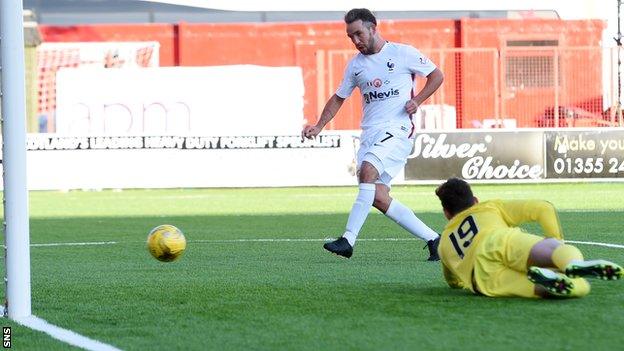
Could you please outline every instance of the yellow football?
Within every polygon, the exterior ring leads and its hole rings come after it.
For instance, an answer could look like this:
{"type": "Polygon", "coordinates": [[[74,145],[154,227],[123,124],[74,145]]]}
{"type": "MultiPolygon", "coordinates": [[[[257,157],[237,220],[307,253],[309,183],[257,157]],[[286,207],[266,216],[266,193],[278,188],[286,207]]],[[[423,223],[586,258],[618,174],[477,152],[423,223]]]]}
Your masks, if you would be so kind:
{"type": "Polygon", "coordinates": [[[184,234],[176,226],[164,224],[166,225],[160,225],[151,230],[147,238],[147,247],[151,255],[159,261],[168,262],[178,259],[183,253],[186,247],[186,240],[184,234]]]}

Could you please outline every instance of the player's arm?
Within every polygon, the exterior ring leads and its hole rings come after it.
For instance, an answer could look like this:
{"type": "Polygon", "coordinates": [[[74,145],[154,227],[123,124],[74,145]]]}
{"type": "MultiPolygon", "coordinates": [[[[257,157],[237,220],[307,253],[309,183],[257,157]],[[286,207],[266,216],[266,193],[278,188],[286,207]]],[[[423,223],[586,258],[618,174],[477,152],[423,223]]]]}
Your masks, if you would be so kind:
{"type": "Polygon", "coordinates": [[[326,102],[320,117],[315,126],[307,125],[302,129],[302,138],[306,138],[311,139],[318,135],[325,126],[328,123],[332,120],[339,110],[344,102],[345,99],[341,97],[335,94],[326,102]]]}
{"type": "Polygon", "coordinates": [[[405,107],[406,111],[410,114],[415,113],[420,105],[421,105],[440,87],[444,80],[444,74],[437,66],[418,50],[410,46],[404,46],[405,62],[412,74],[426,77],[426,82],[422,89],[411,99],[406,102],[405,107]]]}
{"type": "Polygon", "coordinates": [[[406,103],[405,107],[406,111],[410,114],[416,113],[418,107],[436,91],[441,85],[444,80],[444,76],[441,70],[436,67],[428,76],[425,84],[418,94],[406,103]]]}
{"type": "Polygon", "coordinates": [[[317,125],[306,125],[303,129],[301,134],[302,138],[306,138],[311,139],[317,136],[326,125],[328,123],[333,119],[343,104],[346,98],[350,96],[356,85],[354,70],[354,60],[351,60],[347,66],[344,73],[343,79],[335,93],[332,95],[326,103],[316,124],[317,125]]]}
{"type": "Polygon", "coordinates": [[[420,105],[426,100],[440,87],[444,80],[444,76],[442,72],[439,68],[435,68],[426,78],[426,83],[418,94],[412,98],[413,101],[419,105],[420,105]]]}
{"type": "Polygon", "coordinates": [[[462,288],[462,286],[459,280],[450,270],[443,262],[442,264],[443,270],[443,274],[446,281],[449,286],[450,287],[455,289],[456,288],[462,288]]]}
{"type": "Polygon", "coordinates": [[[518,200],[514,201],[502,201],[501,205],[505,219],[509,224],[514,226],[528,222],[537,222],[541,227],[545,237],[563,240],[563,233],[556,209],[550,202],[542,200],[518,200]]]}

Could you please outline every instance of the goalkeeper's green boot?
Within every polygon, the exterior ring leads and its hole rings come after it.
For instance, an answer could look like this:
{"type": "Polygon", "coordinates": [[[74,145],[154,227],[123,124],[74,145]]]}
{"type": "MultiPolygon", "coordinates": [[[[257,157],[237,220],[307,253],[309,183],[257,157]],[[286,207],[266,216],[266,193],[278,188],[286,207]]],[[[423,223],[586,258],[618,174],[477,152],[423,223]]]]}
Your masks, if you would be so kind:
{"type": "Polygon", "coordinates": [[[624,269],[619,265],[609,261],[603,260],[589,260],[587,261],[575,261],[568,264],[565,270],[565,274],[570,277],[576,277],[595,278],[605,280],[616,280],[624,277],[624,269]]]}
{"type": "Polygon", "coordinates": [[[537,285],[541,286],[552,295],[563,297],[571,297],[574,286],[573,279],[563,274],[552,271],[552,270],[535,266],[529,268],[527,275],[529,280],[537,285]]]}

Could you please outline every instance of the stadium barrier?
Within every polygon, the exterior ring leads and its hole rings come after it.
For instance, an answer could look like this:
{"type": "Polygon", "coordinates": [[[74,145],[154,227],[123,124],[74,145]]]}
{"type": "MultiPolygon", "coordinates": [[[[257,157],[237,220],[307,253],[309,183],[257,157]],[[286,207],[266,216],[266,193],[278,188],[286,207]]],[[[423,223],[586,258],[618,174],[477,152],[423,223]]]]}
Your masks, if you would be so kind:
{"type": "Polygon", "coordinates": [[[572,181],[584,179],[624,180],[624,128],[597,129],[583,129],[563,128],[561,129],[536,129],[511,131],[495,130],[479,130],[444,132],[423,132],[417,135],[414,149],[405,168],[405,180],[426,182],[441,180],[455,175],[473,181],[495,182],[568,180],[572,181]]]}
{"type": "MultiPolygon", "coordinates": [[[[321,135],[315,140],[302,141],[300,135],[256,136],[61,136],[55,134],[29,134],[27,140],[28,186],[30,190],[43,190],[151,188],[324,186],[356,185],[355,155],[359,146],[358,131],[339,131],[321,135]]],[[[396,177],[395,184],[427,183],[435,184],[452,176],[458,176],[477,182],[540,182],[589,180],[624,181],[624,128],[598,129],[556,129],[505,131],[501,130],[482,130],[422,131],[416,136],[414,149],[403,172],[396,177]]]]}
{"type": "Polygon", "coordinates": [[[320,185],[351,185],[355,180],[353,132],[341,132],[322,136],[314,140],[302,141],[299,135],[257,136],[61,136],[55,134],[29,134],[27,142],[28,186],[30,190],[60,190],[81,189],[86,190],[140,188],[269,187],[286,186],[320,185]]]}

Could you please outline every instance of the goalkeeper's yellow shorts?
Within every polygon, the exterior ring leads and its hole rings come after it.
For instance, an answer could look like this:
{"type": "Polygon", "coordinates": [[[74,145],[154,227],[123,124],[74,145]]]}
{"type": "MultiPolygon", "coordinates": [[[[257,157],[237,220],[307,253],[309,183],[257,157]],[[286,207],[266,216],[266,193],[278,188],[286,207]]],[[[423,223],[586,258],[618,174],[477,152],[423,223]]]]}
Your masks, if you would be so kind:
{"type": "Polygon", "coordinates": [[[492,297],[514,296],[519,297],[537,297],[534,292],[534,284],[527,278],[527,263],[529,255],[533,246],[545,238],[527,233],[518,228],[511,228],[488,236],[479,246],[475,257],[474,274],[474,282],[478,291],[484,295],[492,297]]]}

